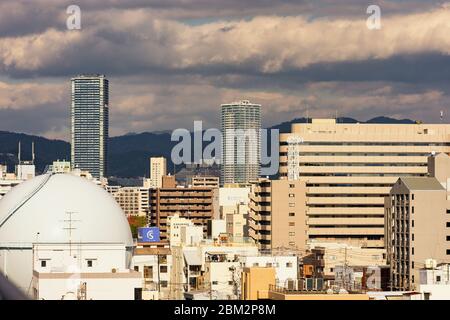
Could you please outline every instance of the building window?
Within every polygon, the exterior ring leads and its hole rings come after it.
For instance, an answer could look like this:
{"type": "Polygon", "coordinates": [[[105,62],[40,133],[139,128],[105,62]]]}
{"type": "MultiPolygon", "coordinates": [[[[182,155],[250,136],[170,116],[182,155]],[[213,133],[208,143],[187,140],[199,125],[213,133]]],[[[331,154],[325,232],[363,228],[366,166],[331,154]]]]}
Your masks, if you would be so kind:
{"type": "Polygon", "coordinates": [[[295,212],[290,212],[289,215],[290,217],[294,217],[295,216],[295,212]]]}
{"type": "Polygon", "coordinates": [[[446,236],[446,240],[449,241],[450,241],[450,236],[446,236]]]}
{"type": "Polygon", "coordinates": [[[134,271],[140,272],[139,271],[139,266],[134,266],[134,271]]]}
{"type": "Polygon", "coordinates": [[[446,225],[448,227],[450,227],[450,222],[447,222],[446,225]]]}
{"type": "Polygon", "coordinates": [[[213,286],[214,285],[218,285],[218,281],[212,281],[213,286]]]}
{"type": "Polygon", "coordinates": [[[412,214],[414,214],[414,206],[411,207],[412,214]]]}
{"type": "Polygon", "coordinates": [[[259,265],[260,264],[256,262],[254,263],[253,264],[254,267],[258,267],[259,265]]]}
{"type": "Polygon", "coordinates": [[[47,265],[47,261],[45,260],[41,260],[41,267],[46,267],[47,265]]]}
{"type": "Polygon", "coordinates": [[[414,227],[414,220],[411,220],[411,226],[414,227]]]}
{"type": "Polygon", "coordinates": [[[441,276],[436,276],[436,282],[440,282],[441,280],[441,276]]]}
{"type": "Polygon", "coordinates": [[[89,268],[93,266],[93,261],[91,260],[87,260],[87,267],[89,267],[89,268]]]}
{"type": "Polygon", "coordinates": [[[292,268],[292,264],[293,265],[291,262],[287,262],[286,265],[287,268],[292,268]]]}
{"type": "Polygon", "coordinates": [[[168,269],[167,266],[160,266],[160,273],[167,273],[168,269]]]}
{"type": "Polygon", "coordinates": [[[168,284],[168,281],[164,280],[160,282],[161,286],[161,287],[166,288],[167,288],[168,284]]]}
{"type": "Polygon", "coordinates": [[[295,194],[291,193],[289,195],[290,198],[294,198],[295,196],[295,194]]]}
{"type": "Polygon", "coordinates": [[[295,203],[289,203],[289,207],[295,207],[295,203]]]}
{"type": "Polygon", "coordinates": [[[268,262],[266,263],[266,267],[272,267],[272,263],[268,262]]]}
{"type": "Polygon", "coordinates": [[[151,266],[144,266],[144,278],[153,278],[153,267],[151,266]]]}
{"type": "Polygon", "coordinates": [[[413,201],[414,199],[414,194],[411,195],[412,199],[413,201]]]}
{"type": "Polygon", "coordinates": [[[412,241],[414,241],[414,234],[412,234],[412,241]]]}
{"type": "Polygon", "coordinates": [[[411,268],[414,269],[414,262],[411,263],[411,268]]]}
{"type": "Polygon", "coordinates": [[[411,250],[413,252],[410,254],[414,255],[414,248],[413,246],[411,250]]]}
{"type": "Polygon", "coordinates": [[[289,236],[295,236],[295,232],[289,232],[289,236]]]}
{"type": "Polygon", "coordinates": [[[293,246],[291,247],[295,246],[295,242],[289,242],[289,246],[293,246]]]}
{"type": "Polygon", "coordinates": [[[289,226],[295,226],[295,222],[289,222],[289,226]]]}
{"type": "Polygon", "coordinates": [[[289,188],[295,188],[295,184],[289,184],[289,188]]]}
{"type": "Polygon", "coordinates": [[[447,249],[446,252],[447,255],[450,255],[450,249],[447,249]]]}

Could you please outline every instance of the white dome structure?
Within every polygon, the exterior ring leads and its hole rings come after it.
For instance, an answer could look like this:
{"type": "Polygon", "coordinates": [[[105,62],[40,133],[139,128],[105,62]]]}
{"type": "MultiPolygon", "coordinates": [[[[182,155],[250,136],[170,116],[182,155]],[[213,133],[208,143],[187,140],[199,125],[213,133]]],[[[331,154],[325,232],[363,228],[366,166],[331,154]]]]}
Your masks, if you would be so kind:
{"type": "Polygon", "coordinates": [[[112,196],[102,188],[83,178],[68,174],[45,174],[25,182],[15,187],[0,200],[0,270],[22,288],[31,280],[33,266],[32,255],[33,244],[40,243],[60,244],[65,243],[82,243],[123,244],[131,256],[133,241],[129,225],[123,212],[112,196]]]}

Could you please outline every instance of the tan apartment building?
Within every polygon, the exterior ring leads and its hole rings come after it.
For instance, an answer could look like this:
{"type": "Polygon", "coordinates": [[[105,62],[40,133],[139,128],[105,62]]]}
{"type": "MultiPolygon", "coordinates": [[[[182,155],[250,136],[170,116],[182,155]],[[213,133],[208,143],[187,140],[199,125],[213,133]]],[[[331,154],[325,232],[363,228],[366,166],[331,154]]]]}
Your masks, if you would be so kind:
{"type": "Polygon", "coordinates": [[[424,267],[426,260],[432,259],[440,263],[450,263],[450,214],[449,195],[447,182],[450,177],[449,171],[450,167],[450,157],[444,154],[429,157],[430,177],[401,177],[394,185],[385,203],[386,217],[386,246],[391,269],[391,284],[393,290],[417,290],[420,282],[420,269],[424,267]]]}
{"type": "Polygon", "coordinates": [[[162,186],[162,177],[167,175],[167,163],[166,158],[162,157],[151,157],[150,160],[150,184],[152,188],[161,188],[162,186]]]}
{"type": "Polygon", "coordinates": [[[215,201],[216,193],[214,188],[206,187],[180,187],[176,186],[174,176],[166,176],[162,178],[163,183],[161,188],[150,190],[150,218],[151,224],[160,228],[161,241],[168,239],[168,217],[178,214],[182,218],[186,218],[190,220],[196,225],[202,226],[206,237],[207,232],[207,221],[214,218],[216,208],[215,201]]]}
{"type": "Polygon", "coordinates": [[[288,249],[293,250],[305,250],[306,244],[306,218],[305,214],[306,210],[305,184],[303,181],[271,180],[262,178],[252,183],[250,190],[250,197],[248,219],[248,229],[249,237],[256,241],[260,250],[265,251],[288,249]]]}
{"type": "Polygon", "coordinates": [[[219,177],[209,176],[194,176],[191,178],[190,185],[193,187],[204,187],[219,188],[220,184],[219,180],[220,178],[219,177]]]}
{"type": "Polygon", "coordinates": [[[149,211],[149,191],[147,188],[139,187],[120,187],[118,188],[112,188],[108,189],[116,201],[120,206],[124,212],[127,217],[134,216],[147,216],[149,211]]]}
{"type": "Polygon", "coordinates": [[[427,175],[427,157],[433,152],[450,153],[450,124],[341,124],[332,119],[313,119],[312,123],[292,124],[291,133],[280,135],[280,172],[281,179],[306,181],[307,191],[307,218],[308,238],[322,242],[340,242],[370,248],[384,248],[384,197],[388,195],[392,186],[400,176],[407,177],[418,177],[427,175]]]}

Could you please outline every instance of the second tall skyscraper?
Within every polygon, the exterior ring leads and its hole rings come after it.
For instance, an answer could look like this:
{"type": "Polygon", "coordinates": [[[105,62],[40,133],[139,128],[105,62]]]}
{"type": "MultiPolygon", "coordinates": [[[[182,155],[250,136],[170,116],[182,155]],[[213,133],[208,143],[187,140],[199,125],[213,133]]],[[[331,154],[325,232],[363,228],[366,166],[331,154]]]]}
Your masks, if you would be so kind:
{"type": "Polygon", "coordinates": [[[71,159],[72,167],[88,171],[96,178],[106,177],[107,173],[107,166],[109,127],[109,83],[104,75],[81,75],[71,79],[72,90],[71,103],[71,159]]]}

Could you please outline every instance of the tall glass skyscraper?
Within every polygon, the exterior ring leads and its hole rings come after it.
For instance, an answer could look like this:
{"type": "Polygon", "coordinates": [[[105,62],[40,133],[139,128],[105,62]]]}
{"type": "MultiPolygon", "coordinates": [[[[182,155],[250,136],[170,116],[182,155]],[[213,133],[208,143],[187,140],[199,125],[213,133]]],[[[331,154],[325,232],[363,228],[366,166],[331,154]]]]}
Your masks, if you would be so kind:
{"type": "Polygon", "coordinates": [[[71,79],[72,90],[71,101],[71,159],[72,167],[88,171],[96,178],[106,177],[107,171],[107,164],[109,128],[109,83],[104,75],[81,75],[71,79]]]}
{"type": "Polygon", "coordinates": [[[221,184],[248,184],[249,182],[258,178],[260,174],[260,153],[261,147],[260,143],[261,117],[261,105],[257,104],[253,104],[246,100],[221,105],[221,126],[223,138],[222,145],[222,161],[221,184]]]}

